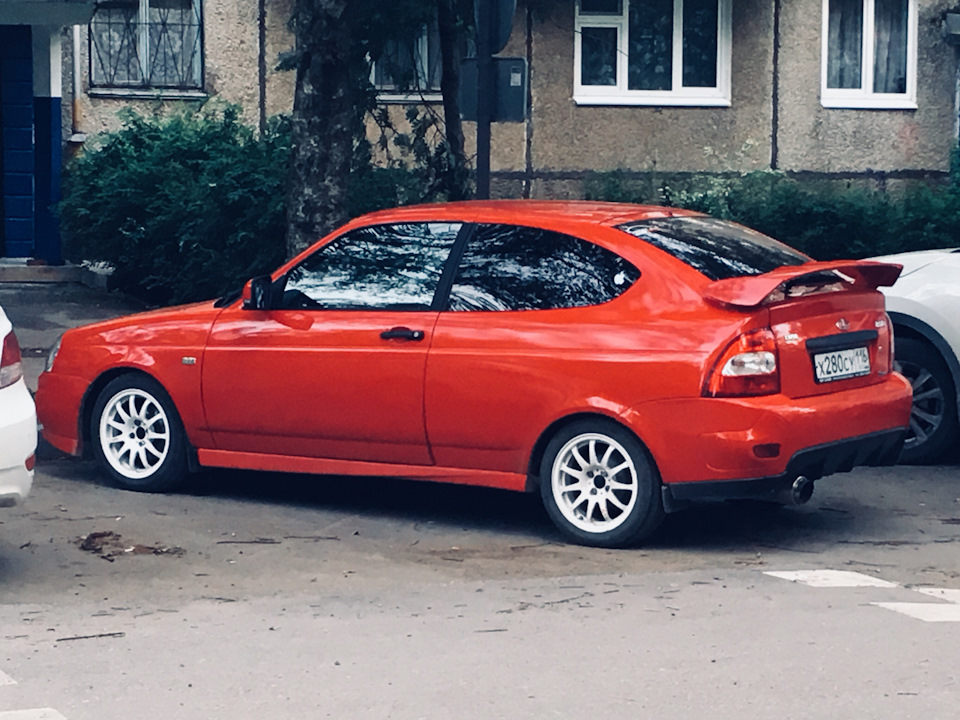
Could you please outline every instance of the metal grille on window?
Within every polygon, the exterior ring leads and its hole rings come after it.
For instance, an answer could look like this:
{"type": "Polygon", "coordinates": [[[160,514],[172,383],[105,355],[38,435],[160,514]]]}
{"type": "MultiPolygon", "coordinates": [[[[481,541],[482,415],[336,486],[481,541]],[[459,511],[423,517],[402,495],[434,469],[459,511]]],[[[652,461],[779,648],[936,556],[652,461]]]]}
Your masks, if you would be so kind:
{"type": "Polygon", "coordinates": [[[99,4],[90,26],[91,78],[93,86],[110,87],[141,87],[183,89],[197,89],[202,87],[202,30],[199,0],[113,0],[99,4]]]}

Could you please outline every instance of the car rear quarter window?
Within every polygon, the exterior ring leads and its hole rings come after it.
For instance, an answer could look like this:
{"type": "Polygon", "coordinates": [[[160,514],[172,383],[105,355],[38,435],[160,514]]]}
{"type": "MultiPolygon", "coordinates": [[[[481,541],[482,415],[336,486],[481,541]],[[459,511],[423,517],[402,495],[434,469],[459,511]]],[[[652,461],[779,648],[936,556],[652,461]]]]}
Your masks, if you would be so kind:
{"type": "Polygon", "coordinates": [[[617,254],[590,242],[564,234],[531,227],[498,224],[478,226],[467,244],[451,289],[449,309],[455,311],[500,311],[537,310],[580,307],[604,303],[620,295],[640,277],[639,270],[617,254]]]}
{"type": "Polygon", "coordinates": [[[708,217],[691,217],[687,216],[642,220],[620,225],[620,229],[659,248],[688,264],[712,280],[762,274],[786,265],[797,265],[808,262],[811,258],[763,234],[735,223],[708,217]]]}
{"type": "Polygon", "coordinates": [[[374,226],[353,230],[322,247],[289,272],[283,295],[282,306],[288,308],[427,310],[431,307],[444,265],[461,227],[461,223],[429,223],[425,222],[374,226]]]}

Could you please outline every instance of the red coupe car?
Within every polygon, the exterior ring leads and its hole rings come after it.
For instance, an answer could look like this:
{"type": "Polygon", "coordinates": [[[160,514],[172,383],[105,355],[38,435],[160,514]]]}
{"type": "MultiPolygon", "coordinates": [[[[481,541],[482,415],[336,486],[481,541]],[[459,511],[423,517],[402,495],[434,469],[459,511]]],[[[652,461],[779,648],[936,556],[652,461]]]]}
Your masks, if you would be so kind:
{"type": "Polygon", "coordinates": [[[898,457],[910,416],[911,386],[892,367],[893,333],[878,286],[893,284],[901,269],[897,265],[864,261],[818,262],[753,230],[688,211],[632,205],[574,202],[502,201],[407,207],[364,216],[329,235],[269,276],[254,278],[232,297],[103,322],[65,332],[39,381],[37,405],[45,439],[68,454],[90,449],[117,486],[146,491],[170,490],[197,467],[210,466],[325,474],[405,477],[540,492],[549,516],[568,539],[607,548],[636,543],[654,531],[666,513],[699,499],[748,498],[805,502],[817,478],[860,465],[892,464],[898,457]]]}

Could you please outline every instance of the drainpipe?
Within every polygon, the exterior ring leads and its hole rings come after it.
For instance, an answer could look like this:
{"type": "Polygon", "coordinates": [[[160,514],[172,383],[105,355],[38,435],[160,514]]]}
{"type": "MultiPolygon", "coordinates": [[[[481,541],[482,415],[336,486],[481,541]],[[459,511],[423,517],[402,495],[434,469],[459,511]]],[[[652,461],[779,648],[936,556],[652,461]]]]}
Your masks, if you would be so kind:
{"type": "MultiPolygon", "coordinates": [[[[949,12],[945,14],[943,24],[943,36],[947,43],[955,47],[960,46],[960,13],[954,12],[949,12]]],[[[958,138],[958,131],[960,131],[960,66],[958,66],[955,95],[954,100],[954,121],[953,134],[955,139],[958,138]]]]}
{"type": "Polygon", "coordinates": [[[81,131],[81,117],[80,98],[82,90],[80,45],[81,41],[81,25],[74,25],[72,29],[73,33],[73,59],[71,117],[71,136],[69,140],[71,154],[75,153],[86,140],[86,134],[81,131]]]}

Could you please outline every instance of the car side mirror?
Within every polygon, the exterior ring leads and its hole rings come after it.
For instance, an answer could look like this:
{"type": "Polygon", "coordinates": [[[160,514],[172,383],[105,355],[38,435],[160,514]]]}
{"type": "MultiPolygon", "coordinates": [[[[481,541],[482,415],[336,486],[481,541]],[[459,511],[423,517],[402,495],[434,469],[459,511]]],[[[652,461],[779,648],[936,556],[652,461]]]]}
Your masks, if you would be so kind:
{"type": "Polygon", "coordinates": [[[269,310],[273,308],[272,299],[273,281],[269,275],[261,275],[253,278],[245,283],[242,295],[244,309],[255,310],[269,310]]]}

